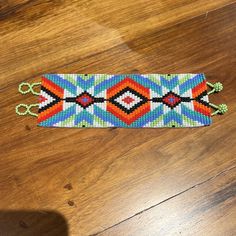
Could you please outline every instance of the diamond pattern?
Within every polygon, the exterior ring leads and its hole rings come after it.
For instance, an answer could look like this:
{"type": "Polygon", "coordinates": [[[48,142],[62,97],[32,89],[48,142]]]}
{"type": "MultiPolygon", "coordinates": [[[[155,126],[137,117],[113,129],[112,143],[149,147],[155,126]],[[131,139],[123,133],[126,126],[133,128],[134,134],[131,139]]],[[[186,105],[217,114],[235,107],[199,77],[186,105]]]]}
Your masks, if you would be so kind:
{"type": "Polygon", "coordinates": [[[39,108],[38,123],[41,126],[70,127],[174,127],[193,127],[210,125],[212,121],[208,98],[206,80],[203,74],[192,74],[164,75],[158,74],[136,75],[116,75],[94,74],[89,75],[75,74],[49,74],[42,77],[42,85],[39,100],[40,104],[39,108]]]}
{"type": "Polygon", "coordinates": [[[176,94],[171,91],[169,92],[164,96],[162,98],[162,102],[169,107],[173,109],[175,107],[180,103],[181,103],[181,98],[180,96],[176,94]]]}
{"type": "Polygon", "coordinates": [[[107,90],[107,97],[108,99],[107,110],[119,119],[125,123],[129,125],[139,118],[145,114],[150,111],[150,103],[148,100],[150,96],[149,91],[150,90],[137,83],[132,79],[128,77],[116,84],[107,90]],[[127,99],[131,102],[128,104],[122,100],[127,99]]]}
{"type": "Polygon", "coordinates": [[[93,104],[94,103],[94,99],[90,94],[85,91],[86,92],[81,93],[80,95],[75,98],[77,99],[75,99],[77,104],[79,104],[82,108],[86,108],[93,104]]]}

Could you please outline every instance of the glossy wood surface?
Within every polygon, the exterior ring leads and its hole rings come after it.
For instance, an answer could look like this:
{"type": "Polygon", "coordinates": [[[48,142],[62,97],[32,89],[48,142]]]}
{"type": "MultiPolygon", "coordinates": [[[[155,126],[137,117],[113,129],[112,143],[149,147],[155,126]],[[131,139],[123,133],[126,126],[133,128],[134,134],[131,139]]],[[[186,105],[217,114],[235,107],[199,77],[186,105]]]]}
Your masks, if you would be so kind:
{"type": "Polygon", "coordinates": [[[64,0],[46,1],[40,0],[2,0],[0,4],[0,105],[1,112],[0,175],[0,235],[56,235],[147,236],[194,235],[232,236],[236,234],[235,226],[236,218],[236,121],[236,3],[232,0],[147,0],[126,1],[64,0]],[[221,81],[224,85],[224,90],[218,94],[210,95],[210,101],[217,104],[226,103],[230,111],[223,116],[214,117],[212,126],[203,128],[181,129],[70,129],[36,127],[36,118],[15,116],[15,106],[20,103],[36,103],[38,98],[30,95],[21,96],[17,91],[19,82],[37,82],[42,73],[188,73],[204,72],[209,82],[221,81]]]}

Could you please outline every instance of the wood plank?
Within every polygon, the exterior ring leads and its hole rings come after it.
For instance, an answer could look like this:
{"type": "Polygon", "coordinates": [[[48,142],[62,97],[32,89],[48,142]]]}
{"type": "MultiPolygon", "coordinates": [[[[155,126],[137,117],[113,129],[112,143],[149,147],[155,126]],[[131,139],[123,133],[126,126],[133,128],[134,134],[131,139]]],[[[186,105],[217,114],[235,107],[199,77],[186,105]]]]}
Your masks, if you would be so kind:
{"type": "MultiPolygon", "coordinates": [[[[62,19],[50,12],[55,10],[50,9],[48,14],[42,16],[42,22],[37,26],[35,22],[28,22],[27,17],[37,9],[43,9],[41,1],[30,1],[31,7],[27,9],[28,4],[17,7],[13,15],[4,7],[3,33],[5,49],[1,46],[0,80],[2,89],[0,102],[2,115],[0,125],[2,131],[0,157],[0,206],[2,210],[32,209],[37,211],[56,210],[68,220],[70,235],[87,235],[99,232],[129,217],[214,176],[231,168],[236,164],[235,90],[235,69],[236,3],[179,24],[180,18],[176,17],[176,21],[164,24],[164,18],[161,26],[145,29],[145,25],[137,25],[139,33],[123,43],[117,35],[117,31],[105,31],[107,42],[99,42],[104,38],[98,33],[101,26],[88,28],[89,42],[80,45],[81,49],[77,55],[78,42],[86,42],[86,37],[80,38],[79,34],[86,24],[77,30],[74,37],[71,33],[74,25],[79,27],[80,20],[76,21],[76,11],[69,14],[63,14],[63,4],[57,9],[62,19]],[[190,72],[204,71],[210,80],[224,82],[224,91],[211,97],[211,101],[229,104],[230,112],[224,116],[214,118],[214,123],[211,127],[196,129],[89,129],[85,130],[75,129],[48,129],[36,127],[36,120],[30,117],[16,117],[14,107],[19,103],[36,103],[37,97],[17,95],[17,83],[25,78],[32,78],[35,74],[53,70],[63,72],[77,71],[98,73],[121,72],[190,72]],[[59,29],[52,30],[53,23],[49,20],[56,20],[54,23],[67,22],[72,19],[69,29],[62,30],[58,34],[60,40],[56,41],[55,33],[58,33],[59,29]],[[38,33],[43,29],[50,32],[40,36],[41,40],[37,41],[38,33]],[[55,40],[54,48],[50,51],[52,40],[55,40]],[[72,37],[67,44],[68,34],[72,37]],[[26,19],[19,17],[26,13],[26,19]],[[35,32],[35,38],[28,37],[35,32]],[[61,53],[55,56],[57,48],[61,53]],[[22,42],[18,34],[22,32],[22,42]],[[77,61],[79,54],[82,60],[77,61]],[[34,4],[39,3],[38,8],[34,4]]],[[[206,9],[202,1],[197,1],[202,12],[206,9]]],[[[128,20],[122,27],[132,27],[132,20],[128,20]]],[[[213,5],[224,1],[209,1],[213,5]]],[[[130,12],[125,7],[121,12],[130,12]]],[[[167,20],[169,13],[163,13],[167,20]]],[[[63,29],[65,24],[57,24],[63,29]]],[[[76,0],[72,4],[80,4],[76,0]]],[[[184,4],[179,12],[183,12],[184,4]]],[[[133,24],[138,23],[134,19],[133,24]]]]}
{"type": "Polygon", "coordinates": [[[173,198],[153,208],[135,216],[133,218],[126,221],[103,232],[95,235],[104,236],[109,236],[113,235],[120,236],[124,235],[129,236],[149,235],[148,236],[164,235],[168,236],[173,235],[184,235],[189,236],[196,235],[219,236],[225,235],[232,236],[236,234],[235,221],[236,223],[236,173],[234,168],[230,170],[222,173],[199,185],[195,185],[192,189],[173,198]]]}
{"type": "MultiPolygon", "coordinates": [[[[33,78],[38,75],[57,69],[66,64],[79,61],[84,58],[110,49],[116,46],[121,45],[125,48],[129,47],[128,42],[145,34],[159,30],[208,12],[234,2],[234,0],[217,0],[179,1],[145,1],[141,0],[135,1],[115,1],[109,0],[103,1],[98,4],[94,1],[46,1],[41,0],[33,1],[20,0],[18,1],[8,1],[2,4],[0,15],[1,24],[0,25],[1,38],[0,51],[0,83],[1,87],[5,87],[15,82],[33,78]]],[[[83,70],[83,66],[76,66],[76,72],[83,70]]],[[[113,64],[117,59],[116,55],[113,55],[113,64]]],[[[110,68],[106,65],[106,71],[110,68]]],[[[95,68],[92,72],[97,72],[95,68]]]]}

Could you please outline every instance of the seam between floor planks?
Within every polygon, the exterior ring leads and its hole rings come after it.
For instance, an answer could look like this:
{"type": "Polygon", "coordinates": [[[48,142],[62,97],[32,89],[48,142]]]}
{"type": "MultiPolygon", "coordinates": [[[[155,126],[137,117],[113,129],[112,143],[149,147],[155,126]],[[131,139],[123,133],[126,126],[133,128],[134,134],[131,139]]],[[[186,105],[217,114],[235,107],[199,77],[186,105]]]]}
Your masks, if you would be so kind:
{"type": "Polygon", "coordinates": [[[96,236],[105,232],[127,221],[128,221],[133,218],[158,206],[175,198],[181,195],[186,193],[194,188],[198,187],[205,184],[214,179],[220,177],[220,176],[232,171],[235,169],[236,169],[236,166],[231,166],[233,167],[228,168],[205,180],[190,187],[174,195],[167,198],[162,201],[147,208],[117,223],[111,226],[106,228],[103,230],[90,235],[88,236],[96,236]]]}
{"type": "MultiPolygon", "coordinates": [[[[155,31],[155,33],[161,32],[161,31],[170,29],[171,28],[178,25],[183,24],[198,17],[204,16],[205,14],[206,18],[210,12],[211,13],[230,6],[236,4],[236,1],[232,2],[223,6],[206,12],[206,13],[198,15],[191,17],[188,19],[181,21],[175,23],[162,28],[159,30],[155,31]]],[[[94,56],[102,54],[109,51],[122,45],[122,43],[120,44],[118,44],[103,51],[90,55],[86,57],[82,57],[82,58],[71,61],[73,62],[66,63],[57,67],[51,69],[51,71],[53,71],[61,69],[67,67],[67,66],[75,64],[79,61],[85,59],[90,58],[94,56]]],[[[27,82],[31,80],[32,80],[32,78],[41,76],[43,74],[47,72],[39,72],[41,73],[31,74],[33,75],[22,80],[19,80],[8,85],[0,89],[1,92],[5,91],[5,90],[10,88],[15,85],[22,82],[27,82]]],[[[136,38],[134,39],[137,40],[138,40],[150,34],[150,31],[149,33],[136,38]]],[[[130,41],[126,42],[129,43],[130,41]]],[[[29,3],[32,1],[28,2],[29,3]]],[[[151,34],[153,33],[152,31],[151,34]]]]}

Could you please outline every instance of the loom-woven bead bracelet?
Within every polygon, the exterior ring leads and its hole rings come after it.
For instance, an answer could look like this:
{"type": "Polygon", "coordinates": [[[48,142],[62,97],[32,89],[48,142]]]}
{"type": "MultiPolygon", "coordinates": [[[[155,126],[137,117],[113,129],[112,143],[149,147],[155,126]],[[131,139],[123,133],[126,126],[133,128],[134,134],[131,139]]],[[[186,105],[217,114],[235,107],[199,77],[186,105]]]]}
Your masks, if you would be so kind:
{"type": "Polygon", "coordinates": [[[38,126],[53,127],[145,127],[149,128],[168,127],[194,127],[207,126],[212,123],[212,116],[218,114],[224,114],[227,110],[227,106],[224,104],[217,106],[209,102],[208,95],[220,91],[224,88],[220,82],[213,84],[206,82],[205,74],[144,74],[142,75],[134,74],[112,75],[104,74],[47,74],[42,76],[41,82],[32,84],[26,83],[20,84],[19,90],[22,94],[31,93],[35,95],[39,95],[39,104],[30,104],[32,105],[21,104],[16,107],[16,114],[23,115],[29,114],[38,117],[38,126]],[[39,106],[38,114],[34,113],[30,109],[35,106],[39,106]],[[40,93],[34,91],[34,86],[41,85],[40,93]],[[25,111],[19,112],[24,107],[25,111]],[[208,92],[208,86],[212,89],[208,92]],[[214,112],[210,111],[213,107],[214,112]]]}

